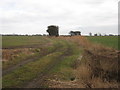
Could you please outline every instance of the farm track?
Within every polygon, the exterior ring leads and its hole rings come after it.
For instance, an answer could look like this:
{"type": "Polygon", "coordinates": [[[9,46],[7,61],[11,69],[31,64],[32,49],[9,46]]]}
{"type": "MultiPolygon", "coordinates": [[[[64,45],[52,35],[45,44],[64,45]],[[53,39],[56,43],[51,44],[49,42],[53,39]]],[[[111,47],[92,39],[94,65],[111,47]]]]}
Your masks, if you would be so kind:
{"type": "MultiPolygon", "coordinates": [[[[43,57],[47,55],[56,51],[57,49],[58,51],[58,48],[62,47],[60,46],[55,48],[53,48],[55,49],[47,53],[44,53],[44,50],[42,51],[43,53],[35,56],[30,57],[17,64],[13,66],[8,68],[9,69],[2,70],[2,76],[3,76],[13,71],[18,68],[23,66],[28,63],[38,60],[38,59],[43,57]]],[[[44,45],[44,47],[45,47],[45,46],[44,45]]]]}
{"type": "MultiPolygon", "coordinates": [[[[69,71],[69,68],[65,67],[67,66],[66,61],[71,62],[71,57],[73,57],[72,61],[73,60],[77,60],[75,56],[75,58],[72,56],[76,55],[77,47],[78,46],[72,46],[74,42],[71,43],[71,41],[78,41],[74,43],[77,45],[79,42],[79,44],[81,48],[83,47],[85,53],[83,53],[83,60],[88,61],[89,66],[90,66],[89,62],[91,62],[91,66],[95,67],[94,62],[97,64],[95,60],[99,61],[99,57],[102,61],[103,59],[103,66],[105,60],[105,67],[107,66],[106,63],[110,61],[109,59],[111,59],[111,61],[113,61],[112,58],[114,59],[115,53],[119,53],[120,52],[110,53],[109,49],[100,49],[104,47],[94,47],[94,45],[90,47],[90,44],[83,40],[76,37],[74,38],[69,38],[71,39],[70,43],[69,40],[64,42],[62,40],[66,39],[64,38],[60,39],[60,43],[59,40],[59,39],[52,40],[51,38],[50,42],[52,42],[57,43],[54,48],[48,52],[44,51],[44,49],[47,50],[43,47],[45,46],[46,47],[52,46],[51,44],[45,45],[47,44],[39,44],[39,46],[36,44],[27,46],[25,45],[12,47],[6,48],[3,49],[14,49],[23,48],[21,49],[28,48],[34,48],[36,49],[41,47],[42,46],[43,48],[40,50],[45,54],[43,54],[39,56],[37,55],[36,57],[34,56],[25,59],[18,64],[9,68],[12,68],[10,69],[4,74],[5,70],[3,70],[3,78],[2,80],[3,88],[24,88],[22,89],[29,88],[92,88],[100,88],[96,86],[97,84],[101,86],[101,88],[112,88],[117,88],[113,86],[115,82],[115,85],[117,81],[108,83],[110,82],[102,82],[102,79],[97,78],[89,79],[89,75],[92,73],[88,71],[85,71],[87,69],[83,61],[80,63],[81,67],[77,66],[78,68],[76,69],[75,67],[75,70],[78,74],[74,81],[71,80],[72,78],[67,75],[66,74],[67,71],[69,71]],[[61,81],[63,80],[61,76],[65,74],[65,81],[61,81]],[[88,75],[84,75],[84,71],[88,73],[86,74],[88,75]],[[105,50],[107,50],[108,53],[107,56],[105,50]],[[83,81],[82,79],[78,79],[76,78],[80,78],[83,77],[83,81]],[[68,78],[70,81],[66,81],[68,78]],[[85,50],[87,50],[87,54],[86,52],[85,50]],[[43,65],[41,64],[46,63],[43,65]],[[88,48],[89,46],[90,48],[90,49],[88,48]],[[76,81],[77,79],[78,81],[78,82],[76,81]],[[43,61],[48,61],[46,62],[43,61]],[[60,73],[60,78],[59,76],[60,73]],[[85,81],[84,79],[85,76],[85,81]],[[88,54],[89,52],[89,56],[88,54]],[[62,66],[63,64],[63,68],[62,66]]],[[[110,62],[111,66],[115,63],[110,62]]],[[[74,67],[71,67],[70,64],[70,68],[74,69],[74,67]]],[[[75,72],[71,72],[69,73],[73,73],[75,72]]],[[[118,85],[117,83],[117,87],[118,89],[118,85]]],[[[71,63],[74,64],[74,63],[75,62],[71,63]]],[[[100,67],[99,67],[100,69],[102,68],[100,67]]],[[[114,67],[113,70],[115,70],[114,67]]],[[[99,63],[97,66],[98,67],[99,63]]]]}
{"type": "Polygon", "coordinates": [[[44,72],[39,73],[38,77],[37,77],[33,80],[28,83],[23,87],[27,88],[40,88],[44,87],[45,82],[48,77],[49,79],[50,72],[53,68],[54,70],[54,67],[58,65],[62,60],[64,60],[65,57],[72,55],[72,50],[70,46],[68,45],[67,49],[65,50],[63,54],[58,57],[57,58],[56,60],[52,62],[48,65],[47,65],[43,71],[44,72]]]}

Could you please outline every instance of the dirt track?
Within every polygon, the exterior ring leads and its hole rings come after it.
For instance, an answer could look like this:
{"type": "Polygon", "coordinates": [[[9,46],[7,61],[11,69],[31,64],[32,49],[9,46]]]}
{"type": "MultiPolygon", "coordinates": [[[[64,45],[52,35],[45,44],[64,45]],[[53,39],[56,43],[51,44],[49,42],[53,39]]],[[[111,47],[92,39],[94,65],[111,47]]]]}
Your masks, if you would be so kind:
{"type": "MultiPolygon", "coordinates": [[[[44,53],[45,51],[43,49],[41,54],[30,57],[29,57],[21,62],[15,65],[10,67],[7,69],[3,70],[2,75],[3,76],[13,71],[18,68],[23,66],[28,63],[31,62],[38,60],[38,59],[43,57],[47,55],[56,51],[59,47],[55,47],[54,50],[50,51],[51,52],[44,53]]],[[[34,47],[30,46],[33,48],[37,48],[35,45],[34,47]]],[[[15,48],[17,48],[16,46],[15,48]]],[[[23,46],[22,48],[24,48],[23,46]]],[[[40,45],[39,46],[40,48],[40,45]]],[[[47,45],[46,44],[46,46],[47,46],[47,45]]],[[[44,45],[44,47],[45,47],[45,46],[44,45]]],[[[25,48],[26,48],[26,47],[25,46],[25,48]]],[[[27,48],[28,48],[28,47],[27,46],[27,48]]],[[[10,49],[11,49],[11,48],[10,47],[10,49]]]]}
{"type": "MultiPolygon", "coordinates": [[[[58,45],[51,51],[46,53],[43,49],[42,51],[43,53],[33,57],[30,57],[13,66],[10,67],[10,68],[3,70],[3,71],[2,75],[5,76],[10,73],[13,72],[21,67],[22,67],[27,64],[31,62],[36,61],[41,58],[53,53],[58,52],[64,52],[60,55],[56,58],[56,59],[51,62],[46,66],[45,66],[43,71],[37,74],[36,78],[33,79],[24,83],[24,85],[18,87],[23,88],[23,87],[28,88],[40,88],[44,87],[45,83],[45,81],[48,77],[49,79],[50,71],[54,69],[54,67],[58,65],[63,59],[64,61],[64,58],[69,56],[72,55],[72,51],[73,47],[72,49],[71,46],[69,42],[64,42],[66,43],[58,45]],[[62,48],[65,46],[65,49],[62,48]]],[[[17,48],[19,47],[14,47],[17,48]]],[[[25,47],[20,47],[23,48],[25,47]]],[[[34,48],[33,46],[32,48],[34,48]]],[[[35,48],[37,48],[36,46],[35,48]]],[[[9,49],[11,49],[10,47],[9,49]]]]}
{"type": "Polygon", "coordinates": [[[63,54],[58,57],[58,59],[56,59],[53,63],[52,61],[49,65],[48,64],[44,70],[44,72],[39,73],[38,77],[28,83],[23,87],[28,88],[40,88],[44,87],[45,83],[46,83],[46,79],[49,78],[50,74],[50,71],[57,65],[66,57],[71,55],[72,53],[72,51],[70,47],[68,47],[66,51],[65,49],[65,52],[63,54]]]}
{"type": "MultiPolygon", "coordinates": [[[[92,70],[94,70],[95,72],[96,68],[95,65],[98,67],[100,63],[97,61],[106,61],[101,64],[103,65],[104,63],[106,68],[106,63],[110,65],[109,66],[115,63],[114,67],[116,68],[117,63],[114,62],[118,56],[115,54],[120,52],[116,52],[110,53],[110,51],[108,51],[112,49],[108,49],[101,47],[95,47],[93,46],[91,47],[96,49],[90,49],[86,47],[91,45],[90,44],[86,44],[81,38],[81,41],[82,43],[78,44],[71,43],[72,42],[68,40],[70,39],[62,38],[61,39],[59,43],[59,39],[58,39],[54,41],[53,40],[54,44],[57,40],[57,44],[54,46],[57,47],[51,50],[53,51],[48,52],[43,51],[45,50],[41,50],[43,53],[33,57],[30,57],[18,63],[18,64],[11,67],[5,70],[3,70],[3,88],[47,88],[90,88],[97,87],[97,83],[105,87],[112,87],[110,86],[114,83],[113,87],[117,87],[117,83],[115,82],[110,83],[102,82],[102,79],[97,79],[95,78],[91,79],[91,76],[89,79],[89,75],[92,73],[88,71],[91,65],[92,70]],[[73,61],[77,60],[80,57],[75,57],[73,56],[80,55],[81,55],[81,47],[84,47],[84,53],[82,53],[83,59],[84,60],[88,61],[86,66],[84,63],[85,62],[79,63],[78,64],[82,66],[78,66],[74,64],[78,63],[76,61],[75,63],[71,61],[71,56],[73,61]],[[78,75],[77,77],[74,75],[71,77],[70,75],[72,73],[73,75],[74,74],[74,68],[75,69],[78,75]],[[65,72],[69,72],[69,75],[66,75],[67,73],[65,72]],[[86,83],[86,78],[88,78],[88,80],[86,83]],[[62,40],[66,39],[65,42],[62,40]],[[86,68],[88,64],[89,67],[87,68],[86,68]],[[71,72],[70,72],[69,71],[69,67],[70,69],[71,72]],[[43,61],[47,61],[47,63],[45,62],[43,61]],[[67,61],[67,63],[65,62],[63,61],[67,61]],[[78,67],[77,70],[76,67],[77,67],[78,67]],[[91,82],[88,81],[92,80],[91,81],[91,82]],[[111,63],[110,61],[111,58],[111,63]],[[63,75],[64,77],[61,76],[63,75]],[[72,46],[73,44],[73,48],[72,46]],[[99,54],[98,52],[99,50],[99,54]],[[85,77],[85,81],[84,79],[85,77]]],[[[29,46],[15,47],[5,48],[7,49],[26,48],[39,48],[42,46],[50,46],[51,44],[49,45],[37,45],[29,46]]],[[[78,38],[76,39],[76,38],[72,40],[74,41],[75,40],[79,41],[80,39],[78,38]]],[[[112,69],[115,71],[117,69],[112,69]]],[[[43,49],[47,49],[45,48],[43,47],[43,49]]],[[[100,69],[102,68],[100,67],[99,67],[100,69]]]]}

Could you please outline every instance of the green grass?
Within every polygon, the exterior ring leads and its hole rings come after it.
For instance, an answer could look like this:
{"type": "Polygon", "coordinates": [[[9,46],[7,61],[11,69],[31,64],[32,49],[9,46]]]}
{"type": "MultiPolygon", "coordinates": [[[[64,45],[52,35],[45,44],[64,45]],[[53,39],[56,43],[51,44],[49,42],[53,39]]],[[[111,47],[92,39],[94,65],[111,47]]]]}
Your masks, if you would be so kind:
{"type": "Polygon", "coordinates": [[[31,45],[43,44],[48,43],[50,39],[43,36],[2,36],[2,47],[4,48],[18,46],[31,45]]]}
{"type": "Polygon", "coordinates": [[[46,66],[48,64],[54,60],[54,58],[58,57],[61,53],[57,52],[50,54],[40,59],[35,62],[32,62],[18,69],[17,69],[13,72],[4,76],[3,79],[3,87],[19,87],[25,83],[26,82],[27,82],[32,79],[36,77],[38,73],[42,72],[46,66]]]}
{"type": "Polygon", "coordinates": [[[83,52],[82,48],[79,47],[75,44],[71,42],[70,44],[69,42],[69,47],[70,47],[72,51],[71,50],[71,55],[65,56],[63,60],[55,67],[54,66],[53,70],[50,71],[55,75],[56,75],[59,80],[66,81],[66,80],[69,81],[72,79],[70,78],[75,78],[73,64],[82,53],[83,52]]]}
{"type": "Polygon", "coordinates": [[[36,54],[34,55],[30,55],[21,53],[18,55],[20,56],[13,59],[10,61],[3,61],[2,66],[3,69],[7,69],[12,66],[17,64],[26,59],[31,57],[32,58],[34,56],[36,56],[36,54]]]}
{"type": "Polygon", "coordinates": [[[89,36],[87,37],[89,41],[90,40],[92,42],[104,45],[115,49],[118,49],[118,36],[89,36]]]}
{"type": "Polygon", "coordinates": [[[5,37],[4,38],[3,43],[4,47],[19,46],[24,45],[28,45],[30,44],[26,43],[31,41],[30,45],[34,44],[39,43],[40,45],[40,43],[44,44],[48,42],[52,42],[53,44],[52,46],[48,46],[47,50],[50,51],[54,50],[57,46],[58,47],[54,52],[47,54],[49,55],[44,56],[41,58],[33,62],[31,62],[19,68],[18,68],[12,72],[4,76],[3,75],[2,81],[3,79],[3,86],[4,88],[15,87],[22,87],[24,84],[25,83],[29,82],[38,76],[40,72],[49,72],[50,75],[56,74],[60,80],[71,80],[71,78],[75,77],[74,74],[74,70],[72,66],[73,62],[81,55],[82,51],[82,49],[74,43],[63,39],[58,38],[38,37],[30,37],[26,36],[22,37],[23,36],[17,36],[9,38],[8,38],[9,36],[5,37]],[[59,63],[53,67],[50,71],[46,71],[45,68],[55,61],[58,61],[56,60],[61,60],[60,63],[59,63]],[[70,52],[67,52],[71,55],[64,55],[67,49],[70,49],[70,52]],[[7,43],[10,42],[14,42],[10,44],[7,43]],[[39,39],[41,40],[38,40],[39,39]],[[61,56],[62,55],[64,56],[61,56]]]}
{"type": "Polygon", "coordinates": [[[64,46],[62,47],[63,49],[65,45],[64,45],[63,41],[59,41],[55,39],[51,39],[51,42],[54,44],[52,45],[47,46],[49,47],[44,47],[43,45],[42,49],[43,47],[42,51],[41,48],[33,48],[29,51],[33,53],[32,55],[22,52],[21,52],[17,54],[18,56],[14,58],[9,60],[10,61],[3,61],[3,65],[2,68],[5,69],[6,69],[21,62],[24,60],[28,59],[29,58],[36,57],[42,55],[43,52],[47,54],[51,53],[53,51],[57,48],[61,46],[62,45],[64,46]]]}
{"type": "Polygon", "coordinates": [[[20,68],[19,68],[12,72],[4,76],[3,77],[3,87],[22,87],[22,84],[23,86],[25,82],[28,82],[33,79],[37,77],[37,74],[38,76],[40,72],[49,72],[45,70],[46,67],[53,62],[59,59],[60,58],[59,56],[64,53],[67,48],[66,43],[64,40],[60,41],[59,41],[55,39],[54,42],[55,42],[55,46],[52,46],[48,48],[48,51],[50,51],[54,49],[56,47],[60,45],[62,45],[62,48],[58,48],[57,50],[52,53],[48,54],[48,55],[41,58],[33,62],[31,62],[25,65],[20,68]]]}

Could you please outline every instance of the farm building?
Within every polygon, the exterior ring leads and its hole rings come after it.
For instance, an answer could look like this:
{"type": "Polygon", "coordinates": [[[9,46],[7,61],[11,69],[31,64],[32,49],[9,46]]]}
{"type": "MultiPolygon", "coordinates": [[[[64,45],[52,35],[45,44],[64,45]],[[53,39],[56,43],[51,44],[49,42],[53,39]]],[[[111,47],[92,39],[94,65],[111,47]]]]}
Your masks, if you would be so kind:
{"type": "Polygon", "coordinates": [[[59,27],[58,26],[50,25],[52,26],[48,26],[47,32],[49,33],[49,36],[59,36],[59,27]]]}
{"type": "Polygon", "coordinates": [[[72,36],[77,35],[81,35],[81,32],[79,31],[70,31],[70,35],[72,36]]]}

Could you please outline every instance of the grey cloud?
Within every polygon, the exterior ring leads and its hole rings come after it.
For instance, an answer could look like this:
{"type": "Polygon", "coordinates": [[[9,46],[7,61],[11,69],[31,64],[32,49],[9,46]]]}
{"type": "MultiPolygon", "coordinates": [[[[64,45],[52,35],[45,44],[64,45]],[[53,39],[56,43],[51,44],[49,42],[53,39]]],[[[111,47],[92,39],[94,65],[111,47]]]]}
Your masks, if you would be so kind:
{"type": "MultiPolygon", "coordinates": [[[[0,5],[0,12],[4,14],[1,16],[0,17],[1,22],[2,20],[2,25],[0,29],[2,29],[2,33],[30,33],[28,34],[37,33],[46,33],[46,31],[45,31],[48,25],[54,24],[60,26],[60,33],[63,34],[68,34],[69,31],[73,29],[77,29],[79,27],[88,28],[82,31],[84,34],[89,32],[89,30],[97,31],[102,30],[99,32],[103,32],[106,28],[107,33],[112,32],[112,29],[116,30],[118,28],[114,27],[117,25],[117,7],[113,6],[117,2],[113,2],[116,0],[109,0],[109,4],[108,2],[107,4],[108,0],[18,0],[0,0],[3,3],[1,4],[0,5]],[[110,27],[113,29],[108,28],[110,27]]],[[[113,31],[113,33],[117,33],[115,32],[113,31]]]]}

